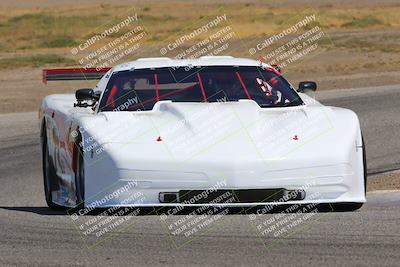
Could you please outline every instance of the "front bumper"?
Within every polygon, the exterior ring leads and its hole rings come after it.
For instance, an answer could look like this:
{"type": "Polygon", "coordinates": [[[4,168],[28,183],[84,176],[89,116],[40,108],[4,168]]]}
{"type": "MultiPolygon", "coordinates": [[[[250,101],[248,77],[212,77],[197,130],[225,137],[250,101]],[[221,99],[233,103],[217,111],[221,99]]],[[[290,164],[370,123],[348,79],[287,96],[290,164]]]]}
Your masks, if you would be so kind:
{"type": "Polygon", "coordinates": [[[360,203],[366,202],[364,188],[363,169],[358,169],[349,164],[337,164],[308,168],[271,170],[267,172],[249,171],[203,173],[197,172],[188,172],[180,173],[176,172],[146,171],[119,169],[117,177],[122,177],[105,186],[99,182],[85,185],[85,206],[100,208],[119,206],[138,207],[173,206],[214,206],[237,207],[248,207],[262,205],[277,205],[319,203],[341,203],[345,202],[360,203]],[[264,189],[292,191],[304,191],[304,197],[295,199],[280,199],[267,197],[262,201],[229,201],[225,199],[214,203],[201,201],[192,202],[182,201],[170,203],[159,198],[161,193],[175,193],[181,191],[202,190],[208,192],[218,190],[255,190],[264,189]],[[138,177],[137,180],[130,177],[138,177]]]}

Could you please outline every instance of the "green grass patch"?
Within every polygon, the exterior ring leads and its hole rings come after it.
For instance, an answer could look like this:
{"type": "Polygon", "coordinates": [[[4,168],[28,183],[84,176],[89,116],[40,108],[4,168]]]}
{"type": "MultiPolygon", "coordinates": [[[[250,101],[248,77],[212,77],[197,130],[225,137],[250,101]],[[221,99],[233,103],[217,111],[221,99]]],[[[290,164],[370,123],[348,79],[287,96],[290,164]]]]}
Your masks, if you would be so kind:
{"type": "Polygon", "coordinates": [[[361,18],[354,18],[349,22],[342,24],[342,27],[351,27],[362,28],[379,25],[383,25],[384,23],[379,19],[373,16],[369,15],[361,18]]]}
{"type": "Polygon", "coordinates": [[[352,50],[356,50],[361,52],[365,52],[378,51],[386,53],[396,53],[400,52],[400,47],[396,44],[381,43],[376,41],[370,41],[362,40],[354,38],[349,38],[351,39],[339,40],[335,41],[334,43],[336,47],[340,47],[347,48],[352,50]]]}
{"type": "Polygon", "coordinates": [[[24,23],[29,22],[27,23],[41,24],[45,25],[52,24],[54,19],[53,17],[46,14],[40,13],[36,13],[32,14],[25,14],[13,17],[8,20],[8,23],[11,24],[24,23]]]}
{"type": "Polygon", "coordinates": [[[68,36],[55,36],[45,40],[39,44],[39,47],[51,48],[64,47],[71,47],[79,44],[79,42],[68,36]]]}
{"type": "Polygon", "coordinates": [[[61,56],[53,54],[45,54],[43,55],[38,55],[28,56],[16,57],[6,58],[0,59],[0,69],[8,69],[26,67],[41,67],[49,64],[70,65],[75,65],[76,63],[74,60],[61,56]]]}
{"type": "Polygon", "coordinates": [[[83,32],[88,32],[96,28],[108,20],[106,18],[95,16],[61,16],[42,13],[37,13],[35,14],[26,14],[10,18],[1,29],[0,33],[7,34],[17,33],[17,35],[22,35],[34,37],[44,37],[53,39],[52,45],[60,45],[60,43],[70,43],[74,41],[72,38],[78,36],[83,32]]]}
{"type": "Polygon", "coordinates": [[[0,51],[2,51],[6,49],[6,46],[4,44],[0,43],[0,51]]]}
{"type": "Polygon", "coordinates": [[[164,23],[166,22],[169,21],[177,20],[177,17],[176,17],[169,15],[156,16],[154,15],[142,15],[141,17],[142,21],[146,22],[146,24],[157,23],[155,22],[164,23]]]}

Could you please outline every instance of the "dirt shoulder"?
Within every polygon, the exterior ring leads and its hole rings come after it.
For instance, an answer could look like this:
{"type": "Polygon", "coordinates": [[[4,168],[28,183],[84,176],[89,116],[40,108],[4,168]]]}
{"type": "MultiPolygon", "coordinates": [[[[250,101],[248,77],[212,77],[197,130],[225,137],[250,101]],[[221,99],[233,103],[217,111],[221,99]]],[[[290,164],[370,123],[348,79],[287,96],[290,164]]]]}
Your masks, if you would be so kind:
{"type": "Polygon", "coordinates": [[[400,172],[393,172],[391,173],[383,174],[375,176],[369,177],[367,186],[367,190],[368,192],[372,191],[385,190],[400,190],[400,172]]]}

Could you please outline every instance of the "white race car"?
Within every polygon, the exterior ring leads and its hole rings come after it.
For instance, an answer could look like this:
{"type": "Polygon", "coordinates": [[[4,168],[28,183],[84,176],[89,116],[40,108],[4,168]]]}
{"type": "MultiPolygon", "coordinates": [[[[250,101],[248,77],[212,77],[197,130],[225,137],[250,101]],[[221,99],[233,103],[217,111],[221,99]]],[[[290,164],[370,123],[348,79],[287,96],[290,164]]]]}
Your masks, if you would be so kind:
{"type": "Polygon", "coordinates": [[[297,91],[283,78],[276,68],[255,60],[223,56],[184,60],[174,60],[167,58],[145,58],[119,65],[111,69],[56,69],[43,71],[43,80],[100,79],[94,89],[78,89],[75,94],[56,94],[45,97],[39,111],[45,194],[49,208],[64,207],[104,208],[111,207],[210,206],[243,207],[319,203],[345,206],[349,210],[359,209],[366,200],[366,171],[365,152],[358,117],[354,112],[341,108],[323,106],[304,92],[317,90],[314,82],[301,82],[297,91]]]}

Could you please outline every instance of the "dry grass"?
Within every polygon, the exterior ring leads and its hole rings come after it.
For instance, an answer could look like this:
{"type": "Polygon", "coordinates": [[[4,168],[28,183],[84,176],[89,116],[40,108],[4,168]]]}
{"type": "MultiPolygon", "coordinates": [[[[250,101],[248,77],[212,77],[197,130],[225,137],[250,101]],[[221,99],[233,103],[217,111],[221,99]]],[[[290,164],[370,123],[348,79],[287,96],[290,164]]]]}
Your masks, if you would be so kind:
{"type": "MultiPolygon", "coordinates": [[[[274,7],[267,2],[247,3],[236,2],[205,5],[199,2],[190,1],[172,3],[162,2],[138,3],[133,6],[118,6],[106,4],[36,8],[26,8],[0,9],[0,52],[25,52],[33,53],[45,49],[49,53],[60,47],[68,48],[85,40],[94,33],[105,29],[109,26],[113,25],[128,15],[137,13],[150,35],[146,42],[152,46],[159,46],[167,40],[175,37],[212,19],[217,15],[226,14],[236,33],[245,41],[263,37],[269,34],[278,32],[292,25],[293,22],[300,18],[303,11],[310,11],[310,8],[274,7]]],[[[314,8],[311,12],[315,12],[319,23],[325,30],[338,31],[343,31],[351,29],[367,30],[400,27],[400,6],[352,8],[328,5],[314,8]]],[[[356,45],[364,46],[362,42],[356,45]]]]}
{"type": "Polygon", "coordinates": [[[24,56],[5,58],[0,58],[0,69],[9,69],[11,65],[16,68],[27,67],[38,67],[47,65],[51,65],[68,66],[76,65],[76,62],[72,59],[57,55],[53,54],[39,54],[41,55],[24,56]]]}

